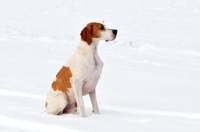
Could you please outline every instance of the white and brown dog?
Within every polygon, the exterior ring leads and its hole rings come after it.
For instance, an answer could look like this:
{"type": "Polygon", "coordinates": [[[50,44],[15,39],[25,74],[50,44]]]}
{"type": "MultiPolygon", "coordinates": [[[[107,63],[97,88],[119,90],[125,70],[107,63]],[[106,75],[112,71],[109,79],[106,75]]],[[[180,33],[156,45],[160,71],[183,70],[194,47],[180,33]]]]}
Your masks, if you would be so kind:
{"type": "Polygon", "coordinates": [[[49,92],[46,99],[46,112],[49,114],[59,115],[65,113],[69,113],[76,112],[76,108],[78,105],[78,111],[81,116],[85,116],[84,104],[82,96],[89,94],[92,104],[94,114],[99,114],[99,111],[96,96],[96,92],[95,88],[97,84],[102,71],[103,63],[100,58],[97,50],[99,41],[102,40],[110,41],[114,40],[117,34],[117,30],[111,29],[107,29],[103,24],[93,22],[86,25],[81,32],[81,39],[77,47],[75,52],[72,56],[64,65],[57,74],[55,79],[53,82],[49,92]]]}

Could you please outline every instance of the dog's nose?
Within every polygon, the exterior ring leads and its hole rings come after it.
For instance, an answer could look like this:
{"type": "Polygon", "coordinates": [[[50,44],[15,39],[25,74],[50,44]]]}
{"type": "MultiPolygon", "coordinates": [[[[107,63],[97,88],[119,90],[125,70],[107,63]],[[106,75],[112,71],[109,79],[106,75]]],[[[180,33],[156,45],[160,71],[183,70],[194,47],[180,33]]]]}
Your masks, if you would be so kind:
{"type": "Polygon", "coordinates": [[[113,34],[116,35],[117,34],[117,30],[113,30],[113,34]]]}

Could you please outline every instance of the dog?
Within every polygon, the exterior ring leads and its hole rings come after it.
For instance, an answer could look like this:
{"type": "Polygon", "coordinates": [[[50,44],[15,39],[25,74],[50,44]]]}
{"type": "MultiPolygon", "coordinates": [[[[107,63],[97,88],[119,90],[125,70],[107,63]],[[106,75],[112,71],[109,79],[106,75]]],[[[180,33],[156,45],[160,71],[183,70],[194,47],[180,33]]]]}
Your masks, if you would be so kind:
{"type": "Polygon", "coordinates": [[[80,34],[81,38],[80,42],[79,42],[75,52],[63,66],[57,74],[51,86],[50,90],[47,95],[45,107],[46,107],[46,113],[56,115],[60,115],[66,113],[71,113],[76,112],[78,106],[78,111],[80,116],[85,116],[85,111],[84,104],[82,96],[89,94],[94,114],[99,114],[99,110],[96,97],[96,91],[95,89],[99,79],[102,71],[103,63],[100,58],[98,54],[98,44],[100,40],[111,41],[115,39],[117,35],[117,29],[110,29],[106,28],[104,24],[99,23],[95,22],[91,22],[86,25],[82,30],[80,34]]]}

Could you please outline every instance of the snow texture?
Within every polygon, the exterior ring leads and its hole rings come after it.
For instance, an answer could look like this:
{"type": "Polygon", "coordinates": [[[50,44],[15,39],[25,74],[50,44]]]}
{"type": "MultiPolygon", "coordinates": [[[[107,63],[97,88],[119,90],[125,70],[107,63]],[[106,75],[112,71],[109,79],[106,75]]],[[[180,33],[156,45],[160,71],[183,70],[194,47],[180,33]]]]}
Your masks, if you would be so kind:
{"type": "Polygon", "coordinates": [[[147,0],[99,0],[83,0],[12,0],[0,0],[0,95],[0,132],[107,132],[200,132],[200,39],[200,0],[147,0]],[[93,115],[91,105],[88,95],[84,97],[86,113],[86,117],[80,117],[78,113],[56,116],[45,114],[45,99],[55,75],[66,61],[73,53],[80,38],[80,32],[87,23],[93,21],[100,22],[104,21],[107,27],[118,29],[118,34],[115,41],[107,43],[103,41],[99,43],[99,53],[101,58],[104,63],[103,73],[97,86],[97,95],[100,111],[100,115],[93,115]]]}

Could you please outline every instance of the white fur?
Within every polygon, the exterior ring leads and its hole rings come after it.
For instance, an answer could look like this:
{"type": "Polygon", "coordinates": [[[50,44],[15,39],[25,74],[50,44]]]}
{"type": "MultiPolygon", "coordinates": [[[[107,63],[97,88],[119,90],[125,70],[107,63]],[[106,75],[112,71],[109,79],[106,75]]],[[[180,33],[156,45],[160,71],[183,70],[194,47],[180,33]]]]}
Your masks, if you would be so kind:
{"type": "MultiPolygon", "coordinates": [[[[69,92],[68,94],[63,93],[60,91],[55,91],[51,88],[47,96],[47,103],[48,103],[46,112],[50,114],[62,114],[62,110],[66,107],[67,103],[73,104],[77,101],[78,109],[80,116],[85,116],[84,104],[82,96],[89,94],[92,104],[94,113],[99,115],[99,110],[96,97],[96,93],[95,88],[97,84],[102,71],[103,63],[100,58],[97,51],[98,47],[98,44],[100,40],[112,40],[116,37],[113,33],[112,29],[106,29],[103,31],[101,31],[101,38],[93,38],[92,44],[88,45],[87,42],[81,40],[78,45],[76,49],[74,54],[71,57],[64,65],[64,66],[69,67],[73,75],[70,81],[71,81],[72,87],[69,92]]],[[[75,108],[72,107],[71,110],[73,111],[75,108]]]]}

